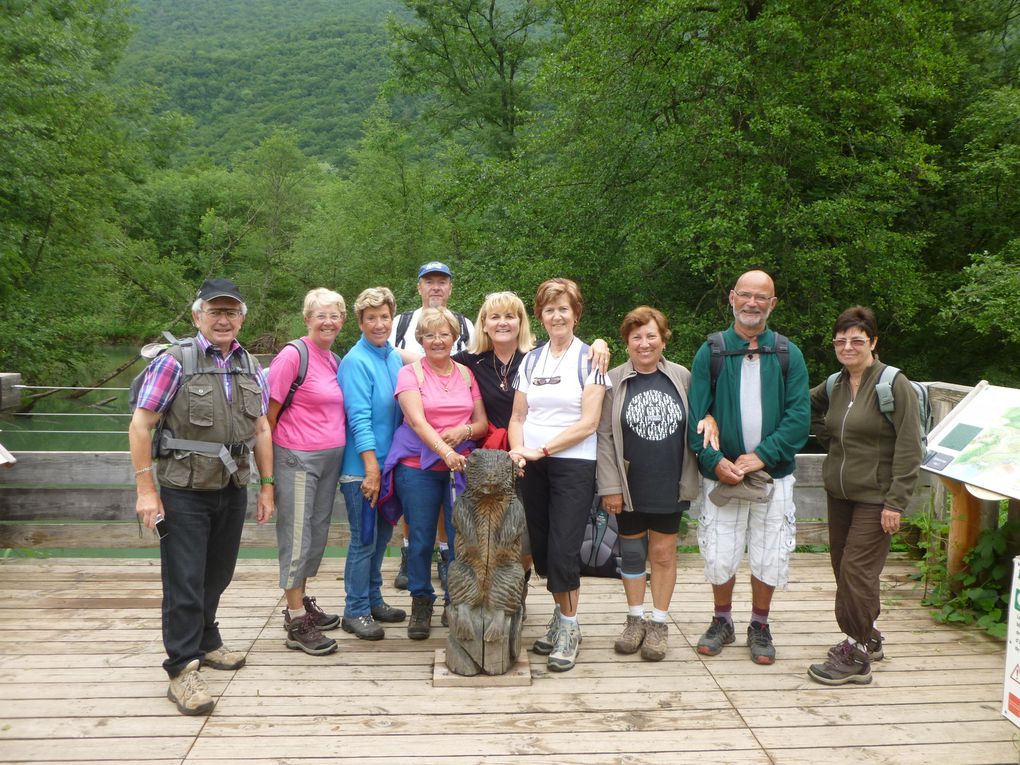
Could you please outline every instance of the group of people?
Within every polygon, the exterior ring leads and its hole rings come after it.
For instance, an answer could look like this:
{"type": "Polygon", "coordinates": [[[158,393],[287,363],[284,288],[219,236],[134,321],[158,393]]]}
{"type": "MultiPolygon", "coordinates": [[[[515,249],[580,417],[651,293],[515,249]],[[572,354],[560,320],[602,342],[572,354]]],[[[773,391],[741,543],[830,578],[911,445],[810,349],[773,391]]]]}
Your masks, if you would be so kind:
{"type": "Polygon", "coordinates": [[[710,657],[735,641],[732,601],[736,573],[747,549],[752,593],[747,639],[751,661],[771,665],[776,656],[768,618],[774,589],[786,586],[797,526],[793,495],[795,456],[813,431],[828,452],[824,467],[833,569],[837,580],[836,619],[846,637],[807,671],[814,680],[831,685],[871,682],[871,663],[883,658],[878,582],[892,536],[912,495],[921,458],[920,423],[912,386],[901,373],[893,382],[893,414],[879,412],[874,389],[884,365],[878,361],[876,317],[865,307],[848,308],[836,321],[832,339],[842,370],[835,382],[810,388],[801,349],[766,324],[777,301],[772,278],[760,270],[743,274],[728,295],[735,321],[700,347],[689,370],[663,357],[671,329],[662,311],[642,305],[627,313],[619,329],[628,360],[609,371],[606,342],[584,343],[576,334],[584,310],[580,288],[568,278],[550,278],[537,289],[533,311],[548,340],[536,347],[524,302],[511,291],[487,295],[473,325],[448,309],[453,273],[443,262],[429,262],[417,273],[422,308],[398,316],[393,293],[383,286],[365,289],[353,303],[361,337],[341,359],[331,349],[348,316],[343,296],[326,288],[309,291],[302,310],[308,334],[280,350],[266,374],[236,340],[247,310],[237,286],[224,278],[205,281],[191,309],[197,335],[150,362],[128,433],[138,490],[137,512],[150,529],[160,519],[164,634],[169,697],[184,714],[207,714],[215,704],[198,669],[237,669],[246,655],[226,648],[216,627],[216,608],[237,561],[252,456],[261,477],[256,519],[264,524],[275,512],[286,646],[313,655],[329,655],[338,645],[324,633],[339,627],[367,641],[385,637],[384,625],[406,622],[409,639],[429,638],[437,598],[430,569],[439,530],[441,564],[453,556],[452,503],[464,486],[464,465],[474,447],[505,449],[519,470],[518,490],[528,520],[521,565],[544,578],[555,605],[548,627],[532,646],[553,672],[573,669],[580,650],[580,548],[594,503],[617,516],[627,616],[614,650],[657,662],[667,655],[669,608],[677,577],[676,552],[682,516],[700,495],[699,542],[715,610],[696,651],[710,657]],[[322,561],[338,484],[345,500],[351,535],[344,571],[344,613],[327,614],[305,588],[322,561]],[[405,520],[401,573],[411,597],[410,615],[383,600],[381,566],[394,525],[405,520]],[[652,611],[644,613],[645,591],[650,582],[652,611]]]}

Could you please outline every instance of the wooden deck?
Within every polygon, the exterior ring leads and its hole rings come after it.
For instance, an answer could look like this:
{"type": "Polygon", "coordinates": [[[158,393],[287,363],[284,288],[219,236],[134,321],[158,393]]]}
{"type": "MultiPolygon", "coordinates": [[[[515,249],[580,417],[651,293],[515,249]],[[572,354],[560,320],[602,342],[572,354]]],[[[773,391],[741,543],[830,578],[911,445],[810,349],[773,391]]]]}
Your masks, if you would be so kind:
{"type": "MultiPolygon", "coordinates": [[[[7,559],[0,562],[0,754],[2,762],[220,763],[509,763],[824,763],[1018,763],[1018,730],[999,715],[1005,646],[977,631],[936,625],[922,605],[910,561],[891,559],[884,578],[884,612],[880,625],[887,637],[887,658],[875,666],[873,685],[824,689],[804,673],[838,637],[832,613],[833,582],[826,555],[796,554],[790,590],[775,597],[772,621],[779,659],[771,668],[752,665],[740,640],[715,658],[701,658],[691,649],[709,619],[711,598],[697,556],[683,555],[666,660],[657,664],[615,655],[611,646],[626,613],[621,585],[614,580],[585,580],[581,604],[584,641],[577,668],[563,675],[547,674],[543,659],[530,654],[533,680],[529,688],[432,688],[434,652],[445,644],[445,630],[437,626],[429,641],[411,642],[399,625],[382,641],[369,644],[337,630],[340,651],[323,659],[284,648],[275,561],[242,561],[220,610],[220,623],[229,646],[250,649],[247,667],[237,672],[204,671],[219,702],[210,718],[185,718],[166,700],[160,632],[159,561],[116,559],[7,559]]],[[[329,611],[340,608],[342,559],[327,559],[312,591],[329,611]]],[[[525,637],[528,644],[544,629],[552,604],[541,583],[533,582],[525,637]]],[[[735,604],[739,636],[749,609],[749,589],[742,573],[735,604]]],[[[407,593],[389,592],[389,601],[407,608],[407,593]]],[[[390,581],[396,559],[387,559],[390,581]]]]}

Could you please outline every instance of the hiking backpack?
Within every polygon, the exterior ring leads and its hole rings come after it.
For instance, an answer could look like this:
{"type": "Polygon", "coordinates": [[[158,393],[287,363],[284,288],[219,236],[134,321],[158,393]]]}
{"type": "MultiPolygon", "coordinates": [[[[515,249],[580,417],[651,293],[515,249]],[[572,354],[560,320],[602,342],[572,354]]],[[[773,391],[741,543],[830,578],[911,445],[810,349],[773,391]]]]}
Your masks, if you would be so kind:
{"type": "MultiPolygon", "coordinates": [[[[302,338],[288,342],[285,347],[288,346],[295,348],[299,355],[299,363],[297,375],[291,384],[287,394],[278,411],[276,417],[278,423],[284,411],[290,406],[297,391],[303,383],[306,377],[309,359],[307,346],[302,338]]],[[[336,362],[338,367],[341,360],[339,355],[332,351],[331,353],[336,362]]]]}
{"type": "MultiPolygon", "coordinates": [[[[397,327],[393,342],[394,347],[402,349],[406,347],[406,335],[409,328],[414,311],[399,314],[397,322],[397,327]]],[[[455,352],[459,352],[467,347],[470,330],[465,316],[456,312],[460,327],[460,335],[457,340],[455,352]]]]}
{"type": "Polygon", "coordinates": [[[580,574],[589,576],[621,578],[622,560],[617,517],[602,508],[601,497],[596,496],[591,507],[580,552],[580,574]]]}
{"type": "Polygon", "coordinates": [[[786,379],[789,367],[790,345],[789,339],[780,333],[773,331],[774,339],[774,346],[760,346],[756,348],[744,348],[727,351],[723,332],[715,332],[708,335],[707,340],[711,351],[710,366],[711,388],[714,391],[726,357],[773,353],[778,357],[784,380],[786,379]]]}
{"type": "MultiPolygon", "coordinates": [[[[893,425],[892,414],[895,410],[895,402],[892,386],[897,375],[901,374],[901,370],[896,367],[887,365],[882,371],[875,387],[876,398],[880,411],[889,422],[893,425]]],[[[922,448],[927,451],[927,437],[932,427],[933,421],[927,386],[907,378],[915,394],[919,412],[922,448]]],[[[825,386],[827,397],[831,398],[832,391],[841,372],[834,372],[827,378],[825,386]]]]}

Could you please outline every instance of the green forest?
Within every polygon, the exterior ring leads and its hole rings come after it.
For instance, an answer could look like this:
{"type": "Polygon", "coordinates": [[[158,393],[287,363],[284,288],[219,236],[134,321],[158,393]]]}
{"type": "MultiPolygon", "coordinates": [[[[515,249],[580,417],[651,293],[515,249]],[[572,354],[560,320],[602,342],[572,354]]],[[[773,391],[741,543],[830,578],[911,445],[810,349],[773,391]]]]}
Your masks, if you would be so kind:
{"type": "MultiPolygon", "coordinates": [[[[110,343],[147,343],[165,329],[186,334],[193,291],[208,276],[227,276],[239,282],[251,308],[241,341],[268,352],[301,332],[300,300],[311,287],[328,286],[352,300],[367,285],[393,287],[400,309],[414,307],[416,266],[432,258],[449,262],[455,273],[452,307],[473,316],[486,292],[512,288],[529,302],[539,281],[555,275],[578,280],[586,301],[581,336],[615,338],[627,310],[643,302],[665,310],[675,332],[666,355],[686,365],[707,333],[730,323],[726,294],[740,272],[761,267],[775,276],[779,303],[769,323],[803,347],[815,383],[836,365],[828,340],[835,315],[850,304],[869,304],[880,317],[880,354],[915,379],[1020,384],[1020,0],[373,0],[174,0],[6,0],[0,9],[0,366],[34,384],[87,384],[101,375],[101,350],[110,343]]],[[[352,320],[340,340],[346,346],[357,336],[352,320]]]]}

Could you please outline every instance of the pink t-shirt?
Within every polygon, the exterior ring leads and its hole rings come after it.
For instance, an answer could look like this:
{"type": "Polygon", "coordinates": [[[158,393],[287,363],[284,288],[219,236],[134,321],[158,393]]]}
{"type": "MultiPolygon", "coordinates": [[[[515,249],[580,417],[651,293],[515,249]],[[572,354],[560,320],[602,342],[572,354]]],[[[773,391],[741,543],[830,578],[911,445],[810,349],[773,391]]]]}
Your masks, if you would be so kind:
{"type": "MultiPolygon", "coordinates": [[[[466,371],[471,382],[470,389],[461,372],[455,369],[449,378],[436,375],[426,360],[422,358],[423,382],[420,389],[426,420],[440,434],[446,429],[460,427],[472,421],[474,403],[482,398],[473,374],[468,370],[466,371]]],[[[405,390],[419,390],[418,382],[412,364],[403,366],[398,374],[395,391],[395,397],[405,390]]],[[[400,460],[401,464],[420,469],[420,460],[416,458],[405,458],[400,460]]],[[[434,469],[441,470],[448,470],[441,461],[434,469]]]]}
{"type": "MultiPolygon", "coordinates": [[[[330,351],[321,349],[306,337],[304,341],[308,350],[308,366],[305,380],[297,390],[291,403],[278,419],[273,434],[273,442],[285,448],[307,451],[312,451],[337,448],[345,445],[346,433],[343,397],[337,378],[337,363],[330,351]]],[[[299,355],[295,348],[286,347],[271,361],[269,374],[271,399],[281,403],[285,400],[291,385],[298,373],[299,355]]]]}

